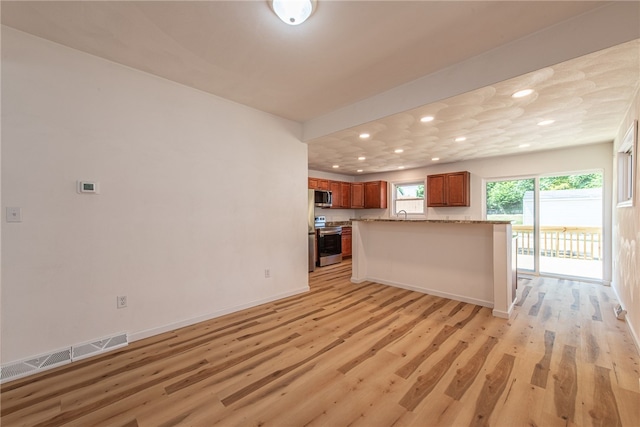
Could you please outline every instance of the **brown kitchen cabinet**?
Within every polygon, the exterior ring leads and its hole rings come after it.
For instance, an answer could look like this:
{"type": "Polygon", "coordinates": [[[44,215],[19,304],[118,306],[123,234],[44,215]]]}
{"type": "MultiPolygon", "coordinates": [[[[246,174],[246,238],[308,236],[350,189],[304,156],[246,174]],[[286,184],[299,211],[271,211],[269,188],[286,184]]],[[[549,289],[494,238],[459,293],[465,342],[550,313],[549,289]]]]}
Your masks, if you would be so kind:
{"type": "Polygon", "coordinates": [[[373,181],[371,182],[364,182],[364,208],[387,208],[387,181],[373,181]]]}
{"type": "Polygon", "coordinates": [[[364,183],[358,182],[360,183],[351,183],[351,208],[365,208],[365,202],[364,183]]]}
{"type": "Polygon", "coordinates": [[[351,206],[344,206],[342,202],[342,189],[341,182],[337,181],[329,181],[329,190],[332,194],[332,204],[331,208],[347,208],[351,206]]]}
{"type": "Polygon", "coordinates": [[[308,189],[321,190],[329,190],[329,180],[309,177],[308,180],[308,189]]]}
{"type": "Polygon", "coordinates": [[[383,208],[387,208],[387,181],[382,181],[360,182],[354,183],[338,181],[325,180],[317,178],[308,178],[308,189],[328,190],[332,192],[332,208],[342,209],[383,208]]]}
{"type": "Polygon", "coordinates": [[[341,194],[341,207],[344,208],[351,208],[351,183],[345,182],[340,182],[341,194]]]}
{"type": "Polygon", "coordinates": [[[342,236],[341,240],[342,250],[342,257],[348,257],[352,256],[352,227],[343,226],[342,229],[342,236]]]}
{"type": "Polygon", "coordinates": [[[470,173],[466,171],[451,173],[431,175],[427,176],[427,207],[466,207],[470,206],[470,173]]]}

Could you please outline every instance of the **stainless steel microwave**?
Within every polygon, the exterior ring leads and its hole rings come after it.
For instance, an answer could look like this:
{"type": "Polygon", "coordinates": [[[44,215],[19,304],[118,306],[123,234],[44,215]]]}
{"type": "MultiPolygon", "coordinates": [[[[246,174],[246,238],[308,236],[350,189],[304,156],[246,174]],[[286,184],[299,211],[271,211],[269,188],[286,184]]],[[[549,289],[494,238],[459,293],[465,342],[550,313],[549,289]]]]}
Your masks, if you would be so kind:
{"type": "Polygon", "coordinates": [[[332,194],[330,191],[320,190],[316,190],[314,191],[315,201],[315,206],[322,207],[331,207],[332,203],[332,194]]]}

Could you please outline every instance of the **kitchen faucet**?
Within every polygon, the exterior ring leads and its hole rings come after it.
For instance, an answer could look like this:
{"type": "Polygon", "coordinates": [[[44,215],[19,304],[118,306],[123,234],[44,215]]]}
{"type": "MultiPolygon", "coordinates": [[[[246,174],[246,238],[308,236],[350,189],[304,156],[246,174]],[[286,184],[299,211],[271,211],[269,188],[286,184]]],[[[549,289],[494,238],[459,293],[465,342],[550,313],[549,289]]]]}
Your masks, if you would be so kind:
{"type": "Polygon", "coordinates": [[[400,213],[404,213],[404,220],[408,219],[407,218],[407,214],[406,210],[401,210],[397,212],[398,217],[400,213]]]}

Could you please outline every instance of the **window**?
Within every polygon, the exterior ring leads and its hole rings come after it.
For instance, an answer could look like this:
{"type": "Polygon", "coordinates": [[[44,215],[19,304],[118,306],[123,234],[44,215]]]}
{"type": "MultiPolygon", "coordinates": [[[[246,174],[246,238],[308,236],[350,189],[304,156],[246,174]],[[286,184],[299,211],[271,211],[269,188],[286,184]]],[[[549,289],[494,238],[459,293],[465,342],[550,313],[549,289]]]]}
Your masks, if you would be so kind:
{"type": "Polygon", "coordinates": [[[634,206],[634,199],[635,159],[637,121],[635,121],[626,134],[622,143],[617,153],[617,184],[618,188],[617,195],[618,207],[630,206],[634,206]]]}
{"type": "Polygon", "coordinates": [[[425,185],[423,180],[418,182],[414,182],[398,184],[394,184],[393,201],[394,209],[392,213],[396,215],[403,210],[410,214],[424,214],[424,203],[425,185]]]}

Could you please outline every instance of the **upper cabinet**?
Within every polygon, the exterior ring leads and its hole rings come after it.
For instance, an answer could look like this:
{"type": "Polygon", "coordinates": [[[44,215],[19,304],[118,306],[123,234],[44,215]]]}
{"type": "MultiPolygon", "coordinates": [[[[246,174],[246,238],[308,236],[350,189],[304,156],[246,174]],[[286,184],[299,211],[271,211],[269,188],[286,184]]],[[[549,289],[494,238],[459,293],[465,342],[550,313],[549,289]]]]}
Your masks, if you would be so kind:
{"type": "Polygon", "coordinates": [[[387,208],[387,181],[357,182],[352,183],[348,182],[326,180],[317,178],[308,178],[308,189],[327,190],[332,191],[332,204],[331,208],[343,209],[382,208],[387,208]]]}
{"type": "Polygon", "coordinates": [[[329,181],[329,189],[332,194],[332,208],[350,208],[350,204],[345,205],[343,202],[343,193],[342,195],[343,189],[342,182],[336,181],[329,181]]]}
{"type": "Polygon", "coordinates": [[[321,190],[329,190],[329,180],[316,178],[310,178],[312,177],[308,178],[308,189],[321,190]]]}
{"type": "Polygon", "coordinates": [[[427,176],[427,207],[466,207],[470,206],[470,173],[466,171],[432,175],[427,176]]]}
{"type": "Polygon", "coordinates": [[[341,206],[344,208],[351,208],[351,183],[347,182],[340,182],[341,192],[341,206]]]}
{"type": "Polygon", "coordinates": [[[351,183],[351,208],[365,208],[364,187],[364,183],[351,183]]]}
{"type": "Polygon", "coordinates": [[[387,208],[387,181],[375,181],[371,182],[364,182],[364,208],[387,208]]]}

